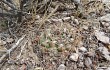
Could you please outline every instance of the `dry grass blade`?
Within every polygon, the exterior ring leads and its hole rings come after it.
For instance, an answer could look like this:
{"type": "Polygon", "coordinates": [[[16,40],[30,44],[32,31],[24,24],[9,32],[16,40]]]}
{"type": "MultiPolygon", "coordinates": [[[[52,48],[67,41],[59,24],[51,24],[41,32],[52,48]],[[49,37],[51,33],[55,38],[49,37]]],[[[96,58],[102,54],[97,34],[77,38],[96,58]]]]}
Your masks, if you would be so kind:
{"type": "Polygon", "coordinates": [[[57,9],[58,9],[59,5],[57,5],[53,11],[46,17],[46,16],[43,17],[41,22],[38,23],[41,23],[38,29],[38,30],[44,25],[46,20],[52,16],[57,9]]]}

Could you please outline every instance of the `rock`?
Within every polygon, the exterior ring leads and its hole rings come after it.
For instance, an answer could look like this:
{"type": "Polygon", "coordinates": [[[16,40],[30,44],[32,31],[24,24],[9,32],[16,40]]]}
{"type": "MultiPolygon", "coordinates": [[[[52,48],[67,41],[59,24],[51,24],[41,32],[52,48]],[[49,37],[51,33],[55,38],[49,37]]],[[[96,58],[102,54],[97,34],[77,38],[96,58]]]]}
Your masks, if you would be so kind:
{"type": "Polygon", "coordinates": [[[96,56],[95,55],[95,52],[87,52],[87,56],[92,57],[96,56]]]}
{"type": "Polygon", "coordinates": [[[107,14],[105,15],[101,17],[100,16],[100,20],[102,24],[102,25],[107,26],[109,26],[110,24],[110,19],[109,21],[110,17],[110,14],[107,14]]]}
{"type": "Polygon", "coordinates": [[[103,16],[100,18],[100,21],[105,21],[110,22],[109,18],[110,20],[110,14],[107,14],[103,16]]]}
{"type": "Polygon", "coordinates": [[[81,60],[78,64],[79,67],[84,67],[84,64],[81,60]]]}
{"type": "Polygon", "coordinates": [[[60,64],[57,70],[66,70],[66,66],[64,64],[60,64]]]}
{"type": "Polygon", "coordinates": [[[63,22],[62,19],[51,19],[52,22],[57,22],[55,23],[60,22],[60,23],[63,22]]]}
{"type": "Polygon", "coordinates": [[[110,70],[110,67],[109,67],[105,70],[110,70]]]}
{"type": "Polygon", "coordinates": [[[101,3],[107,4],[105,3],[110,3],[110,0],[100,0],[103,2],[101,3]]]}
{"type": "Polygon", "coordinates": [[[60,44],[59,47],[64,47],[64,45],[62,44],[60,44]]]}
{"type": "Polygon", "coordinates": [[[73,0],[74,2],[75,3],[80,4],[81,2],[81,0],[73,0]]]}
{"type": "Polygon", "coordinates": [[[75,24],[79,25],[79,23],[78,19],[75,19],[74,16],[71,16],[71,20],[73,21],[73,24],[75,24]]]}
{"type": "Polygon", "coordinates": [[[74,19],[74,21],[78,26],[79,24],[79,23],[78,19],[74,19]]]}
{"type": "Polygon", "coordinates": [[[69,59],[70,57],[70,60],[75,61],[77,61],[79,56],[78,53],[72,53],[74,54],[70,55],[69,59]]]}
{"type": "Polygon", "coordinates": [[[86,25],[85,24],[82,28],[86,30],[88,29],[88,26],[86,25]]]}
{"type": "Polygon", "coordinates": [[[106,60],[107,59],[109,62],[110,60],[110,53],[106,47],[99,47],[98,50],[102,53],[106,60]]]}
{"type": "Polygon", "coordinates": [[[1,40],[0,41],[0,46],[7,44],[6,43],[5,41],[1,40]]]}
{"type": "Polygon", "coordinates": [[[11,38],[7,38],[6,42],[7,41],[9,43],[13,42],[14,40],[11,38]]]}
{"type": "Polygon", "coordinates": [[[110,30],[110,26],[109,25],[108,30],[110,30]]]}
{"type": "Polygon", "coordinates": [[[95,36],[96,36],[98,40],[106,44],[110,44],[110,38],[106,36],[105,36],[104,32],[101,32],[97,30],[95,32],[95,36]]]}
{"type": "Polygon", "coordinates": [[[38,15],[36,15],[36,19],[40,19],[40,16],[38,15]]]}
{"type": "Polygon", "coordinates": [[[81,47],[78,49],[82,52],[87,52],[87,49],[85,47],[81,47]]]}
{"type": "Polygon", "coordinates": [[[6,70],[10,70],[8,67],[6,70]]]}
{"type": "Polygon", "coordinates": [[[67,32],[67,28],[62,29],[65,31],[63,32],[67,32]]]}
{"type": "Polygon", "coordinates": [[[70,17],[65,17],[64,16],[63,21],[68,21],[72,18],[70,17]]]}
{"type": "Polygon", "coordinates": [[[91,69],[92,61],[88,56],[86,59],[85,57],[85,62],[84,63],[87,68],[91,69]]]}
{"type": "Polygon", "coordinates": [[[35,70],[45,70],[41,67],[36,67],[35,70]]]}
{"type": "Polygon", "coordinates": [[[103,69],[99,68],[101,69],[96,69],[99,70],[105,70],[103,69]]]}
{"type": "Polygon", "coordinates": [[[70,38],[70,41],[73,42],[74,40],[74,38],[70,38]]]}
{"type": "Polygon", "coordinates": [[[106,22],[102,22],[104,21],[100,22],[103,24],[101,25],[108,27],[110,24],[106,22]]]}

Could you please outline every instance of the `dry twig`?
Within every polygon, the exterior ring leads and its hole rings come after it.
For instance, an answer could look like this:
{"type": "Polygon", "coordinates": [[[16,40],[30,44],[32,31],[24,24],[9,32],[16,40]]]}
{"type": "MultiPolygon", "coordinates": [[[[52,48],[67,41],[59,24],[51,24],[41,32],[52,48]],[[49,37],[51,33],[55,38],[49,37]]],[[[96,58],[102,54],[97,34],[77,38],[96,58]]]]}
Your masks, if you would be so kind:
{"type": "Polygon", "coordinates": [[[58,9],[59,5],[57,5],[53,11],[47,16],[43,15],[45,16],[41,19],[44,20],[39,23],[41,23],[38,30],[43,26],[46,20],[52,16],[57,9],[58,9]]]}
{"type": "Polygon", "coordinates": [[[25,35],[21,37],[17,42],[16,44],[15,42],[15,46],[14,44],[11,49],[7,50],[7,52],[0,58],[0,62],[1,64],[3,60],[9,53],[10,55],[10,51],[11,53],[21,42],[25,37],[25,35]]]}

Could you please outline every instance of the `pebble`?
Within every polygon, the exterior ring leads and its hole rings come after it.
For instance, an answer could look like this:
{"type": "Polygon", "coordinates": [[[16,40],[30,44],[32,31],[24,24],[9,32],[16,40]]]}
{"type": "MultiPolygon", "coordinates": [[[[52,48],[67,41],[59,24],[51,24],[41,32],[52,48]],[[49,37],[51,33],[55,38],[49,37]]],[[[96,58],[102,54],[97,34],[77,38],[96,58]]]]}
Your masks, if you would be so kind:
{"type": "Polygon", "coordinates": [[[110,20],[110,14],[107,14],[103,16],[100,18],[100,21],[103,21],[110,22],[109,18],[110,20]]]}
{"type": "Polygon", "coordinates": [[[110,30],[110,26],[109,25],[108,30],[110,30]]]}
{"type": "Polygon", "coordinates": [[[103,69],[96,69],[99,70],[105,70],[103,69]]]}
{"type": "Polygon", "coordinates": [[[66,68],[67,67],[63,64],[60,64],[57,70],[65,70],[66,68]]]}
{"type": "Polygon", "coordinates": [[[13,42],[14,40],[11,38],[7,38],[6,42],[7,41],[9,43],[13,42]]]}
{"type": "Polygon", "coordinates": [[[67,17],[63,18],[63,21],[68,21],[72,18],[70,17],[67,17]]]}
{"type": "Polygon", "coordinates": [[[110,53],[106,47],[99,47],[98,49],[109,62],[110,60],[110,53]]]}
{"type": "Polygon", "coordinates": [[[79,50],[83,52],[86,52],[88,50],[84,47],[80,47],[79,50]]]}
{"type": "Polygon", "coordinates": [[[86,60],[84,61],[85,65],[87,68],[91,68],[92,62],[92,60],[88,57],[84,59],[86,60]]]}
{"type": "Polygon", "coordinates": [[[110,0],[101,0],[102,2],[106,4],[106,3],[110,3],[110,0]]]}
{"type": "Polygon", "coordinates": [[[95,53],[96,52],[87,52],[87,55],[91,57],[94,57],[95,53]]]}
{"type": "Polygon", "coordinates": [[[110,70],[110,67],[109,67],[105,70],[110,70]]]}
{"type": "Polygon", "coordinates": [[[101,21],[102,25],[108,27],[110,24],[110,22],[103,22],[102,20],[102,23],[101,21]]]}
{"type": "Polygon", "coordinates": [[[79,56],[78,53],[72,53],[74,54],[70,55],[69,59],[70,57],[70,60],[75,61],[77,61],[79,56]]]}
{"type": "Polygon", "coordinates": [[[80,4],[81,2],[81,0],[73,0],[74,2],[80,4]]]}
{"type": "Polygon", "coordinates": [[[6,43],[5,41],[1,40],[0,41],[0,46],[3,45],[7,44],[6,43]]]}
{"type": "Polygon", "coordinates": [[[89,28],[87,27],[89,26],[85,25],[84,24],[83,29],[87,30],[89,28]]]}
{"type": "Polygon", "coordinates": [[[101,32],[97,30],[96,29],[95,34],[96,38],[100,41],[106,44],[110,44],[110,42],[109,37],[105,36],[105,33],[103,32],[101,32]]]}

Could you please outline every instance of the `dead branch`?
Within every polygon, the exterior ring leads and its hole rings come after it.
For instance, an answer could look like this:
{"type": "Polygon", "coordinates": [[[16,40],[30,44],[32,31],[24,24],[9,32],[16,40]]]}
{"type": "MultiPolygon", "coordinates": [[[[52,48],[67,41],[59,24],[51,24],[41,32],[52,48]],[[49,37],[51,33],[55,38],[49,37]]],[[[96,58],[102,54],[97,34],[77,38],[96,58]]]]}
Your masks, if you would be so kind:
{"type": "Polygon", "coordinates": [[[7,52],[0,58],[0,62],[1,64],[3,60],[9,53],[10,55],[10,51],[11,53],[22,41],[25,37],[25,35],[21,37],[17,42],[16,44],[15,42],[15,46],[14,44],[11,49],[7,50],[7,52]]]}

